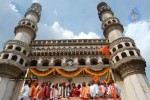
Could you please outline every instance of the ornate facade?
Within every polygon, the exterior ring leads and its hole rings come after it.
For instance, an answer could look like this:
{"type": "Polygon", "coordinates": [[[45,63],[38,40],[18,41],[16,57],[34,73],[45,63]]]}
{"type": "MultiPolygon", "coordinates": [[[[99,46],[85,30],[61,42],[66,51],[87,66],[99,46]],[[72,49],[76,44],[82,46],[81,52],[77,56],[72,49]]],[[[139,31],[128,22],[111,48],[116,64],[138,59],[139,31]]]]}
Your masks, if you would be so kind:
{"type": "MultiPolygon", "coordinates": [[[[88,39],[66,40],[34,40],[36,36],[36,31],[38,30],[37,23],[39,22],[42,8],[40,4],[36,3],[32,4],[25,14],[25,18],[21,20],[15,28],[15,36],[14,40],[10,40],[5,43],[3,51],[0,54],[0,90],[4,90],[0,92],[0,100],[17,100],[18,94],[19,94],[19,90],[22,85],[22,81],[9,80],[12,79],[18,79],[22,77],[24,72],[29,68],[35,68],[45,70],[51,68],[69,69],[76,68],[93,68],[102,69],[109,66],[113,70],[116,82],[119,84],[122,90],[121,94],[122,100],[148,100],[150,93],[150,86],[146,77],[145,70],[146,64],[144,59],[140,56],[140,50],[136,46],[133,40],[127,37],[123,37],[123,27],[120,23],[119,19],[116,18],[110,8],[106,3],[103,2],[97,5],[98,13],[99,17],[102,22],[102,28],[106,39],[88,39]],[[104,55],[100,51],[99,53],[97,49],[109,44],[110,60],[106,59],[104,55]]],[[[69,81],[76,82],[89,81],[92,76],[88,75],[80,75],[71,79],[63,77],[57,73],[56,76],[49,75],[46,77],[38,77],[39,80],[47,79],[53,82],[58,81],[69,81]]]]}
{"type": "Polygon", "coordinates": [[[32,43],[30,45],[32,49],[31,59],[30,66],[32,67],[37,66],[42,67],[40,66],[54,67],[58,67],[62,68],[67,67],[85,67],[98,66],[98,64],[103,64],[102,58],[105,56],[98,52],[98,48],[99,48],[104,45],[108,45],[109,44],[107,40],[105,39],[85,39],[83,40],[38,40],[32,41],[32,43]]]}

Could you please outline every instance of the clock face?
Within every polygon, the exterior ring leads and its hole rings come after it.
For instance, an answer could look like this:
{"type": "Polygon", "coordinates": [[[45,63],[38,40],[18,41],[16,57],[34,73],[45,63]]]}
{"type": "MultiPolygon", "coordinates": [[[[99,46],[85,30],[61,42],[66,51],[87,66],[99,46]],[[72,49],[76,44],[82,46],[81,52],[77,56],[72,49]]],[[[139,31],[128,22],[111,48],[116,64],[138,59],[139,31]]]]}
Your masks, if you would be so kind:
{"type": "Polygon", "coordinates": [[[73,61],[72,60],[68,60],[67,62],[67,66],[73,66],[73,61]]]}

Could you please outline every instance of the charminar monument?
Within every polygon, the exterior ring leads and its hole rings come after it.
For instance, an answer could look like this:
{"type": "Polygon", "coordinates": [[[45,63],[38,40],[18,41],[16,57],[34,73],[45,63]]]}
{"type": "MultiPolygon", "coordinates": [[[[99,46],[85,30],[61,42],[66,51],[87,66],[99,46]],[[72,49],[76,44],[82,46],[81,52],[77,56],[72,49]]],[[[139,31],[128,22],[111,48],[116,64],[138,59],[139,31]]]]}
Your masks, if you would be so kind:
{"type": "Polygon", "coordinates": [[[35,40],[38,28],[37,24],[40,20],[42,6],[37,3],[32,4],[25,14],[25,17],[19,21],[18,25],[14,28],[15,38],[12,40],[7,41],[4,45],[3,51],[0,52],[0,100],[17,100],[19,93],[20,89],[22,86],[25,78],[38,79],[39,83],[42,80],[49,80],[52,82],[70,82],[81,83],[82,81],[89,82],[94,75],[98,75],[100,80],[107,83],[113,79],[121,88],[121,100],[150,100],[150,85],[146,76],[145,70],[146,64],[144,58],[140,54],[140,50],[136,46],[133,39],[124,36],[123,34],[124,30],[118,18],[115,17],[111,9],[105,2],[101,2],[97,7],[99,19],[102,21],[102,28],[105,39],[84,39],[62,40],[35,40]],[[104,46],[108,46],[110,55],[109,59],[101,52],[97,51],[104,46]]]}

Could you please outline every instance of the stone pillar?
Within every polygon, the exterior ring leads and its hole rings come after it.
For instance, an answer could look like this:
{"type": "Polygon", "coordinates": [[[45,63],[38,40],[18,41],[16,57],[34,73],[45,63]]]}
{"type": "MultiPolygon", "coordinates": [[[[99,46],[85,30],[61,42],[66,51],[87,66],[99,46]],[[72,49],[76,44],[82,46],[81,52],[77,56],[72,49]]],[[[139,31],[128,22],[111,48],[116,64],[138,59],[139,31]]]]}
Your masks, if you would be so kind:
{"type": "Polygon", "coordinates": [[[138,49],[134,48],[132,48],[131,44],[135,44],[133,40],[127,37],[124,37],[122,33],[123,33],[124,30],[122,25],[120,23],[119,19],[115,17],[114,18],[113,12],[112,12],[110,7],[104,2],[98,4],[97,8],[99,17],[102,22],[103,33],[110,43],[109,48],[110,51],[117,45],[124,43],[126,43],[126,42],[130,44],[129,46],[124,45],[122,48],[118,48],[116,51],[111,53],[110,61],[111,59],[112,61],[112,67],[115,72],[119,72],[118,73],[120,76],[120,80],[119,78],[115,78],[117,79],[116,81],[120,83],[121,83],[121,88],[123,89],[122,92],[126,95],[121,95],[122,99],[125,100],[149,100],[150,94],[150,85],[146,77],[145,72],[146,63],[144,59],[140,56],[136,55],[130,55],[128,51],[130,50],[134,51],[139,52],[138,49]],[[117,56],[120,58],[117,60],[115,60],[116,55],[117,56]],[[120,81],[122,82],[119,82],[120,81]]]}
{"type": "MultiPolygon", "coordinates": [[[[12,52],[16,49],[15,48],[17,45],[21,47],[21,48],[25,48],[29,53],[30,47],[30,43],[32,39],[33,41],[36,36],[36,32],[38,28],[37,27],[37,23],[40,19],[40,17],[41,9],[42,9],[40,4],[36,3],[34,3],[28,10],[25,15],[25,18],[21,20],[15,28],[14,32],[16,36],[15,36],[14,40],[13,40],[6,42],[6,45],[9,44],[13,45],[13,49],[8,49],[10,50],[5,49],[9,55],[8,59],[6,59],[0,58],[0,100],[18,100],[19,91],[20,91],[22,84],[22,82],[14,80],[10,80],[10,78],[13,79],[19,79],[21,76],[23,72],[26,68],[25,66],[18,66],[20,58],[24,59],[26,61],[24,62],[28,61],[27,56],[25,57],[21,55],[23,54],[19,54],[15,52],[12,52]],[[11,63],[12,54],[13,55],[19,56],[16,62],[15,63],[11,63]],[[12,41],[14,42],[11,42],[12,41]]],[[[25,63],[23,64],[24,65],[25,65],[25,63]]]]}
{"type": "Polygon", "coordinates": [[[1,89],[0,96],[0,100],[15,100],[17,99],[12,99],[12,94],[14,91],[14,86],[16,85],[16,81],[8,79],[10,78],[10,77],[6,75],[0,75],[1,80],[0,83],[0,91],[1,89]]]}
{"type": "Polygon", "coordinates": [[[102,64],[103,62],[102,63],[102,58],[100,56],[98,59],[98,64],[102,64]]]}
{"type": "Polygon", "coordinates": [[[51,58],[50,63],[51,66],[55,65],[54,64],[54,58],[51,58]]]}
{"type": "Polygon", "coordinates": [[[90,59],[89,57],[86,57],[86,65],[90,65],[91,64],[90,59]]]}
{"type": "Polygon", "coordinates": [[[62,61],[61,65],[64,66],[66,66],[66,58],[63,58],[62,61]]]}
{"type": "Polygon", "coordinates": [[[123,80],[125,89],[126,95],[128,99],[127,100],[149,100],[150,92],[150,86],[148,81],[145,75],[141,74],[135,74],[131,75],[127,77],[123,80]]]}
{"type": "Polygon", "coordinates": [[[74,58],[74,64],[75,66],[78,65],[78,58],[76,58],[78,57],[74,58]]]}
{"type": "Polygon", "coordinates": [[[42,58],[40,58],[39,60],[38,58],[37,66],[41,66],[42,64],[42,58]]]}

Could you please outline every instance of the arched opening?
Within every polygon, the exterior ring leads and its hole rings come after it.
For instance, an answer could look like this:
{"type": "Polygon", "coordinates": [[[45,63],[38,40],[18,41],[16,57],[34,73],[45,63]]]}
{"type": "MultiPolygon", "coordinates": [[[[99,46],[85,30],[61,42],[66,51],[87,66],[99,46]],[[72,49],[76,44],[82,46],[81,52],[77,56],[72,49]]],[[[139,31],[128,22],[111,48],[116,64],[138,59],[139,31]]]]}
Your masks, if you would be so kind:
{"type": "Polygon", "coordinates": [[[97,65],[98,63],[97,59],[96,58],[92,58],[94,59],[91,59],[91,65],[97,65]]]}
{"type": "Polygon", "coordinates": [[[13,47],[14,46],[10,45],[6,48],[8,49],[12,49],[13,47]]]}
{"type": "Polygon", "coordinates": [[[119,44],[118,46],[118,50],[119,49],[123,48],[122,44],[119,44]]]}
{"type": "Polygon", "coordinates": [[[16,61],[17,60],[17,56],[15,55],[13,55],[12,58],[12,60],[16,61]]]}
{"type": "Polygon", "coordinates": [[[108,21],[108,24],[112,23],[110,22],[112,21],[108,21]]]}
{"type": "Polygon", "coordinates": [[[86,65],[85,59],[79,59],[79,61],[78,59],[79,65],[86,65]]]}
{"type": "Polygon", "coordinates": [[[96,54],[94,53],[96,52],[92,51],[92,55],[96,54]]]}
{"type": "Polygon", "coordinates": [[[49,66],[49,60],[43,60],[42,62],[42,66],[49,66]]]}
{"type": "Polygon", "coordinates": [[[119,57],[117,56],[115,57],[116,61],[119,61],[119,57]]]}
{"type": "Polygon", "coordinates": [[[20,47],[16,47],[15,50],[20,51],[21,51],[21,48],[20,47]]]}
{"type": "Polygon", "coordinates": [[[32,24],[28,22],[27,25],[31,26],[30,25],[32,24]]]}
{"type": "Polygon", "coordinates": [[[115,52],[116,50],[116,48],[113,48],[112,51],[115,52]]]}
{"type": "Polygon", "coordinates": [[[37,60],[33,60],[30,62],[30,66],[37,66],[37,60]]]}
{"type": "Polygon", "coordinates": [[[122,58],[128,57],[126,56],[128,55],[124,52],[121,53],[122,58]]]}
{"type": "Polygon", "coordinates": [[[115,22],[117,21],[113,19],[112,21],[115,22]]]}
{"type": "Polygon", "coordinates": [[[10,54],[4,54],[3,59],[8,59],[9,55],[10,54]]]}
{"type": "Polygon", "coordinates": [[[44,52],[41,52],[41,56],[44,56],[44,52]]]}
{"type": "Polygon", "coordinates": [[[141,53],[137,52],[137,55],[140,56],[140,54],[141,53]]]}
{"type": "Polygon", "coordinates": [[[56,60],[55,61],[54,67],[55,66],[61,66],[61,61],[62,60],[58,59],[56,60]]]}
{"type": "Polygon", "coordinates": [[[130,44],[129,43],[125,43],[126,46],[130,46],[130,44]]]}
{"type": "Polygon", "coordinates": [[[102,58],[103,65],[104,64],[109,64],[109,59],[107,58],[102,58]]]}
{"type": "Polygon", "coordinates": [[[33,24],[32,26],[33,30],[35,27],[33,24]]]}
{"type": "Polygon", "coordinates": [[[25,24],[25,21],[23,21],[22,24],[25,24]]]}
{"type": "Polygon", "coordinates": [[[26,50],[25,51],[24,49],[23,54],[27,55],[25,54],[27,53],[26,50]]]}
{"type": "Polygon", "coordinates": [[[21,64],[23,64],[24,60],[21,58],[19,62],[21,64]]]}
{"type": "Polygon", "coordinates": [[[133,51],[129,51],[129,54],[132,56],[134,56],[134,52],[133,51]]]}
{"type": "Polygon", "coordinates": [[[135,47],[135,44],[132,44],[133,47],[135,47]]]}

